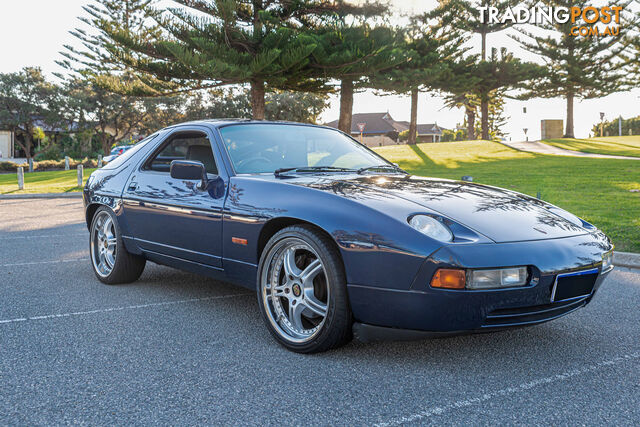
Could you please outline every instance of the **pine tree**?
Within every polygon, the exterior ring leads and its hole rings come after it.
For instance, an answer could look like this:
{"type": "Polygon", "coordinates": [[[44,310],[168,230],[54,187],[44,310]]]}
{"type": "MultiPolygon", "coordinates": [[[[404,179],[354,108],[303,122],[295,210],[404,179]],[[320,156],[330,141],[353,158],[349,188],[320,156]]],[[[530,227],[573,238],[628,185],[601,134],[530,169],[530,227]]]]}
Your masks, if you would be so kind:
{"type": "Polygon", "coordinates": [[[458,86],[452,72],[456,65],[454,61],[466,51],[461,47],[466,38],[458,31],[451,31],[441,25],[440,21],[430,14],[424,14],[411,17],[409,26],[404,32],[405,43],[403,49],[408,59],[394,67],[375,74],[371,80],[373,87],[389,92],[400,94],[410,94],[411,100],[411,110],[408,143],[415,144],[417,139],[417,116],[419,91],[439,89],[443,86],[458,86]]]}
{"type": "Polygon", "coordinates": [[[314,31],[318,47],[313,51],[309,76],[325,83],[331,80],[338,80],[340,84],[340,111],[338,128],[350,134],[351,128],[354,93],[359,89],[377,86],[371,80],[378,72],[391,68],[408,60],[408,55],[404,50],[405,45],[401,33],[390,27],[369,22],[370,18],[387,12],[387,9],[378,5],[370,6],[369,8],[348,14],[339,14],[338,18],[325,23],[314,31]]]}
{"type": "MultiPolygon", "coordinates": [[[[480,62],[487,61],[487,57],[490,51],[487,47],[487,38],[489,34],[505,30],[512,25],[510,22],[504,23],[489,23],[487,12],[481,13],[479,7],[494,7],[502,11],[528,2],[524,1],[514,0],[439,0],[439,4],[436,9],[436,13],[448,16],[447,21],[452,28],[461,29],[471,33],[479,35],[481,44],[480,49],[480,62]]],[[[480,100],[481,119],[482,139],[489,139],[489,105],[484,96],[480,100]]]]}
{"type": "MultiPolygon", "coordinates": [[[[571,27],[581,26],[579,17],[575,24],[570,20],[565,23],[544,23],[542,29],[554,32],[552,36],[535,34],[523,28],[518,30],[524,37],[513,37],[527,50],[541,56],[546,65],[546,73],[540,78],[532,81],[528,86],[528,96],[548,98],[562,97],[566,98],[566,124],[565,137],[574,138],[574,100],[599,98],[620,90],[630,83],[625,69],[624,53],[628,48],[629,38],[625,37],[571,35],[571,27]]],[[[545,6],[562,7],[577,7],[584,8],[592,5],[591,0],[544,0],[540,2],[545,6]]],[[[621,25],[624,30],[625,21],[630,22],[629,16],[621,14],[621,25]]],[[[623,8],[629,3],[617,4],[623,8]]]]}
{"type": "Polygon", "coordinates": [[[445,95],[445,106],[449,108],[463,108],[465,111],[465,118],[464,123],[466,124],[467,132],[467,139],[472,140],[476,140],[476,118],[479,106],[480,106],[480,101],[478,97],[465,91],[464,93],[449,93],[445,95]]]}
{"type": "Polygon", "coordinates": [[[265,91],[270,90],[326,90],[324,82],[311,77],[308,68],[311,53],[316,49],[317,38],[309,32],[340,10],[352,11],[358,9],[340,1],[316,0],[277,1],[253,0],[175,0],[178,6],[164,11],[153,9],[148,1],[140,0],[99,0],[100,6],[88,10],[90,17],[85,21],[101,31],[98,37],[75,32],[90,47],[88,51],[77,52],[70,49],[72,59],[82,59],[80,63],[92,69],[98,82],[111,90],[135,95],[156,96],[183,91],[232,85],[250,85],[252,112],[254,119],[263,119],[265,115],[265,91]],[[95,62],[109,64],[106,70],[94,67],[95,62]]]}

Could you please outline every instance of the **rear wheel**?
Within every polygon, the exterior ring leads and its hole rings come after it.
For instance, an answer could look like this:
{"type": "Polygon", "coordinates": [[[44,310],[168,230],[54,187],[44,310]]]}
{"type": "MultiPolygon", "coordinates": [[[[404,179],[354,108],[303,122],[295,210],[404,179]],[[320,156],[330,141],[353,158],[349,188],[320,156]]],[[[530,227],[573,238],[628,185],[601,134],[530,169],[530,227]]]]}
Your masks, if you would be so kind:
{"type": "Polygon", "coordinates": [[[144,270],[146,261],[143,257],[135,255],[129,253],[124,246],[116,216],[110,208],[100,207],[96,212],[93,218],[90,230],[90,252],[93,270],[100,281],[107,284],[129,283],[138,279],[144,270]]]}
{"type": "Polygon", "coordinates": [[[260,307],[269,330],[279,342],[290,350],[302,353],[310,353],[323,351],[342,345],[351,339],[351,313],[348,302],[345,277],[341,259],[331,240],[315,228],[301,225],[288,227],[275,234],[268,242],[261,257],[258,274],[259,286],[258,296],[260,307]]]}

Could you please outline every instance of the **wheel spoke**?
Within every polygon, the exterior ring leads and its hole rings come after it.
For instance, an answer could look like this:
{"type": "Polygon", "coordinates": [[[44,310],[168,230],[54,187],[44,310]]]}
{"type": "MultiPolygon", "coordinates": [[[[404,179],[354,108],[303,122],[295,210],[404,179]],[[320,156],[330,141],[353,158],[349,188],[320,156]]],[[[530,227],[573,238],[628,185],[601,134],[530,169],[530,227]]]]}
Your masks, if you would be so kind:
{"type": "Polygon", "coordinates": [[[111,231],[112,222],[111,217],[107,217],[104,222],[102,226],[102,230],[103,234],[104,235],[108,236],[112,234],[111,231]]]}
{"type": "Polygon", "coordinates": [[[304,326],[302,324],[302,313],[306,307],[302,304],[295,304],[294,306],[290,300],[289,307],[289,320],[295,328],[301,331],[304,330],[304,326]]]}
{"type": "Polygon", "coordinates": [[[313,281],[315,278],[323,269],[321,261],[319,259],[315,259],[301,272],[300,277],[302,284],[305,289],[309,288],[313,288],[313,281]]]}
{"type": "Polygon", "coordinates": [[[305,289],[304,298],[302,301],[305,306],[310,310],[316,314],[320,316],[325,317],[327,312],[327,304],[324,303],[318,300],[315,295],[312,288],[310,289],[305,289]]]}
{"type": "Polygon", "coordinates": [[[288,248],[284,254],[283,261],[283,265],[286,276],[300,277],[301,270],[297,266],[295,262],[295,255],[296,249],[292,248],[288,248]]]}
{"type": "Polygon", "coordinates": [[[115,247],[117,243],[117,239],[115,237],[111,237],[107,239],[107,244],[109,248],[115,248],[115,247]]]}
{"type": "Polygon", "coordinates": [[[115,263],[115,259],[114,254],[108,251],[105,251],[105,260],[109,269],[112,269],[115,263]]]}

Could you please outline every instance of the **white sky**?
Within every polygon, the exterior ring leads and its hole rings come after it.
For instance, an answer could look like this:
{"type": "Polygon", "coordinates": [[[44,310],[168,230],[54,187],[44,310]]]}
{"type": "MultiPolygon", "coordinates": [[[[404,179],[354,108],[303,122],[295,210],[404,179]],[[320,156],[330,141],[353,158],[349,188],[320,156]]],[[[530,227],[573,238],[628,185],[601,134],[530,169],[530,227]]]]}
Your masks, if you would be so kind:
{"type": "MultiPolygon", "coordinates": [[[[76,18],[84,13],[81,7],[89,0],[5,0],[0,3],[0,72],[14,72],[25,66],[39,66],[48,74],[62,71],[55,63],[64,44],[78,45],[78,41],[68,32],[82,24],[76,18]]],[[[523,128],[527,128],[530,139],[540,138],[540,119],[565,119],[565,102],[561,99],[533,99],[526,101],[506,100],[506,115],[511,118],[505,130],[513,140],[524,140],[523,128]],[[522,113],[522,106],[527,106],[527,114],[522,113]]],[[[613,94],[603,98],[576,102],[574,119],[576,136],[587,137],[592,125],[599,120],[599,112],[605,112],[608,119],[620,116],[626,118],[640,114],[640,88],[630,92],[613,94]]],[[[355,94],[354,113],[389,111],[396,120],[409,120],[410,102],[409,97],[393,96],[379,96],[370,91],[355,94]]],[[[419,101],[418,122],[423,123],[437,122],[441,126],[452,128],[463,120],[463,111],[443,108],[442,100],[433,94],[421,93],[419,101]]],[[[488,36],[488,48],[505,46],[523,60],[537,61],[532,55],[518,48],[517,44],[504,32],[488,36]]],[[[391,0],[398,10],[407,13],[427,10],[435,4],[436,0],[391,0]]],[[[325,121],[337,119],[339,108],[338,96],[332,96],[330,106],[321,118],[325,121]]],[[[476,39],[475,45],[480,45],[476,39]]]]}

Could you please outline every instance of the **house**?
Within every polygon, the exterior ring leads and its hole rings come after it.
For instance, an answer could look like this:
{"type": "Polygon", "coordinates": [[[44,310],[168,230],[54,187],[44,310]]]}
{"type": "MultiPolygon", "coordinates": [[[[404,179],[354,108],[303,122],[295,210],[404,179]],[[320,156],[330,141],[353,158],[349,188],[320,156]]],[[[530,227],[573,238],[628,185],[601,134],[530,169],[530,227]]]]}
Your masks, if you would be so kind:
{"type": "MultiPolygon", "coordinates": [[[[18,126],[15,132],[5,129],[0,129],[0,148],[1,158],[5,160],[15,158],[23,158],[27,155],[22,148],[18,141],[24,142],[25,136],[25,131],[22,126],[18,126]]],[[[57,142],[59,135],[66,132],[75,132],[78,127],[77,123],[73,122],[66,128],[50,125],[41,116],[33,116],[33,127],[41,128],[46,136],[57,142]]],[[[41,141],[37,140],[34,144],[31,155],[34,155],[36,150],[40,148],[41,141]]]]}
{"type": "MultiPolygon", "coordinates": [[[[363,125],[362,136],[362,143],[368,146],[376,146],[400,144],[398,138],[400,133],[408,130],[410,125],[408,121],[397,121],[393,119],[389,112],[384,113],[356,113],[352,115],[351,134],[354,138],[360,139],[361,134],[360,125],[363,125]]],[[[418,142],[439,142],[442,134],[442,129],[436,124],[418,124],[418,142]]],[[[327,123],[327,126],[338,128],[338,120],[327,123]]]]}

